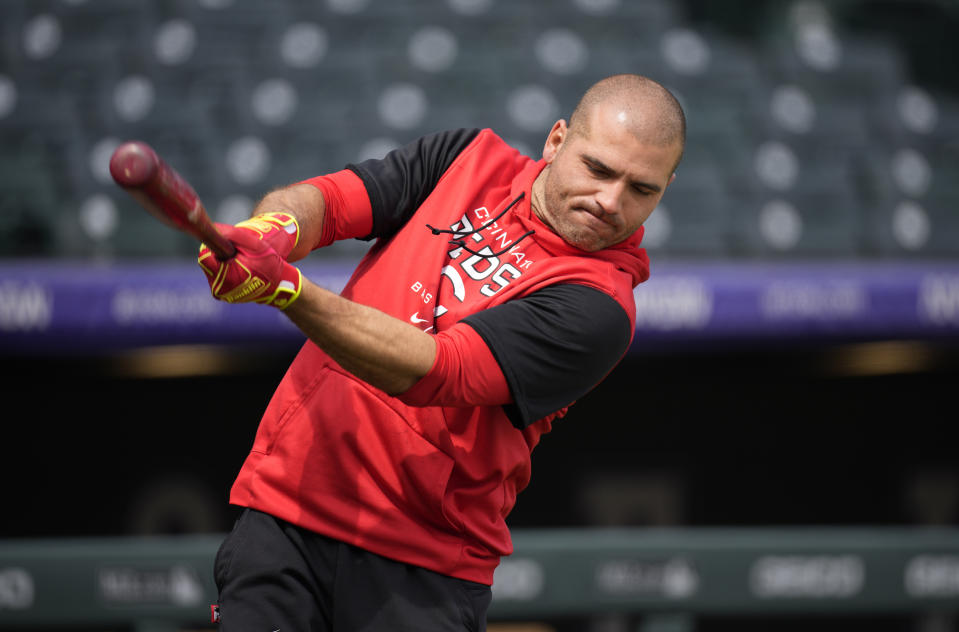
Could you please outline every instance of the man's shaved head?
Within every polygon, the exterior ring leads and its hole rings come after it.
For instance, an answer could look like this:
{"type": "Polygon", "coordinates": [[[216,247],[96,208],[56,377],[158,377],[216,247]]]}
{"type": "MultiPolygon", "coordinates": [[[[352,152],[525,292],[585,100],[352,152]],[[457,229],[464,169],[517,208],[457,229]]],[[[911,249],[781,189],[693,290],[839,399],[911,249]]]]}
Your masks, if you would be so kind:
{"type": "Polygon", "coordinates": [[[686,123],[684,112],[678,100],[665,87],[651,79],[637,74],[618,74],[601,80],[588,89],[581,99],[570,118],[569,129],[570,134],[588,134],[591,117],[597,107],[612,108],[637,138],[649,143],[662,146],[677,145],[679,149],[677,164],[681,158],[685,143],[686,123]]]}
{"type": "Polygon", "coordinates": [[[608,77],[596,83],[584,94],[568,122],[562,119],[556,121],[547,136],[543,151],[544,168],[532,184],[531,207],[537,216],[568,243],[587,252],[595,252],[623,242],[634,236],[653,211],[676,176],[675,170],[682,156],[685,142],[685,118],[681,106],[672,94],[657,82],[634,73],[608,77]]]}

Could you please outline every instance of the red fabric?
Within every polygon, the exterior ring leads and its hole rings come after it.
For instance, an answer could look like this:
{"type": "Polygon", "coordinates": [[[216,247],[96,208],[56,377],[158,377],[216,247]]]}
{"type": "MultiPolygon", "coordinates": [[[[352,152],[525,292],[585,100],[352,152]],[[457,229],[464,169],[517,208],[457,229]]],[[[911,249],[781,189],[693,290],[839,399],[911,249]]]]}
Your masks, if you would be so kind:
{"type": "Polygon", "coordinates": [[[370,201],[361,179],[351,170],[343,170],[338,172],[305,180],[301,183],[313,185],[322,192],[326,206],[322,233],[319,241],[313,248],[324,247],[338,240],[368,236],[372,230],[372,215],[370,201]]]}
{"type": "Polygon", "coordinates": [[[506,379],[495,358],[483,339],[472,327],[463,323],[458,323],[448,330],[436,335],[437,354],[430,372],[398,398],[410,406],[466,406],[507,404],[512,401],[506,379]]]}
{"type": "MultiPolygon", "coordinates": [[[[261,422],[254,445],[233,486],[230,502],[264,511],[302,527],[393,559],[463,579],[489,584],[501,556],[513,552],[506,517],[530,478],[531,451],[563,410],[520,431],[511,424],[501,405],[502,375],[460,320],[469,315],[558,282],[581,283],[605,292],[624,306],[633,327],[635,312],[632,288],[648,275],[648,260],[635,239],[610,251],[589,254],[568,245],[533,215],[529,203],[531,184],[544,166],[517,153],[489,130],[483,130],[455,160],[411,220],[392,238],[378,240],[357,267],[342,296],[373,307],[437,336],[441,353],[425,381],[397,399],[351,376],[315,345],[307,341],[278,387],[261,422]],[[525,196],[507,214],[465,239],[473,250],[505,253],[495,257],[476,257],[448,244],[449,236],[431,234],[424,224],[445,228],[483,225],[521,195],[525,196]],[[530,227],[537,233],[521,241],[517,238],[530,227]],[[451,383],[439,384],[444,375],[451,383]]],[[[356,176],[338,175],[331,190],[333,234],[354,235],[362,232],[358,221],[342,220],[339,199],[349,201],[350,217],[359,204],[350,190],[356,176]]],[[[331,181],[320,178],[321,189],[331,181]]]]}

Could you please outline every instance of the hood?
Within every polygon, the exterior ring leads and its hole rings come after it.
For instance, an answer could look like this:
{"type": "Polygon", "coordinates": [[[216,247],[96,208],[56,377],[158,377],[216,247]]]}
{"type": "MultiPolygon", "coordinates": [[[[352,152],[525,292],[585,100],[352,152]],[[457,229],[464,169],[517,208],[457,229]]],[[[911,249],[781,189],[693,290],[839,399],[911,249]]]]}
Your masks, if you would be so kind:
{"type": "Polygon", "coordinates": [[[531,207],[531,191],[533,182],[546,165],[544,159],[530,164],[513,179],[512,192],[514,199],[523,196],[514,207],[513,212],[527,230],[535,231],[530,237],[551,254],[558,256],[575,256],[595,258],[608,262],[632,277],[634,287],[650,278],[649,259],[645,249],[640,247],[645,229],[641,227],[624,241],[596,252],[588,252],[570,244],[536,216],[531,207]]]}

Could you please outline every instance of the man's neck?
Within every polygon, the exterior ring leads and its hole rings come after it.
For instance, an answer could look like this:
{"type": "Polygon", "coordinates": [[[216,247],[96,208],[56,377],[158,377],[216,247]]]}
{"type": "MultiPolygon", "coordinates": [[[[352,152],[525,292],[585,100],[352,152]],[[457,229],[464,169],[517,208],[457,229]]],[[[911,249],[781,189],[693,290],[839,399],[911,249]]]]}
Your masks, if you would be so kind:
{"type": "Polygon", "coordinates": [[[542,210],[545,208],[545,184],[547,175],[549,170],[548,164],[536,177],[531,187],[531,195],[530,202],[532,211],[536,217],[548,225],[549,224],[542,210]]]}

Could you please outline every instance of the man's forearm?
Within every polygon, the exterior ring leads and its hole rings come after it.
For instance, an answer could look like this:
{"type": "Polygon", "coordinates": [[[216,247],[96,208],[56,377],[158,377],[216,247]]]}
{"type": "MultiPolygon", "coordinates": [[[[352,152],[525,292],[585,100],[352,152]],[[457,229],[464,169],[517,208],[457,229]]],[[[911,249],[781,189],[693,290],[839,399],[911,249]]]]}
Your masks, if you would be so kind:
{"type": "Polygon", "coordinates": [[[264,196],[253,211],[253,216],[271,212],[285,212],[296,218],[300,233],[296,246],[287,258],[288,261],[297,261],[308,255],[320,240],[322,234],[325,211],[325,201],[319,189],[311,184],[297,184],[275,190],[264,196]]]}
{"type": "MultiPolygon", "coordinates": [[[[325,351],[345,369],[364,381],[392,395],[403,393],[430,371],[437,351],[433,337],[412,325],[373,308],[350,301],[316,285],[304,278],[299,297],[285,309],[285,314],[316,344],[325,351]]],[[[325,201],[320,190],[311,184],[296,184],[268,193],[257,205],[253,215],[276,211],[289,213],[296,218],[300,232],[297,244],[287,258],[291,262],[304,258],[321,239],[325,212],[325,201]]]]}
{"type": "Polygon", "coordinates": [[[300,296],[284,312],[310,339],[353,375],[391,395],[402,394],[431,370],[436,352],[435,340],[432,336],[411,325],[373,308],[353,302],[318,286],[304,278],[300,296]]]}

